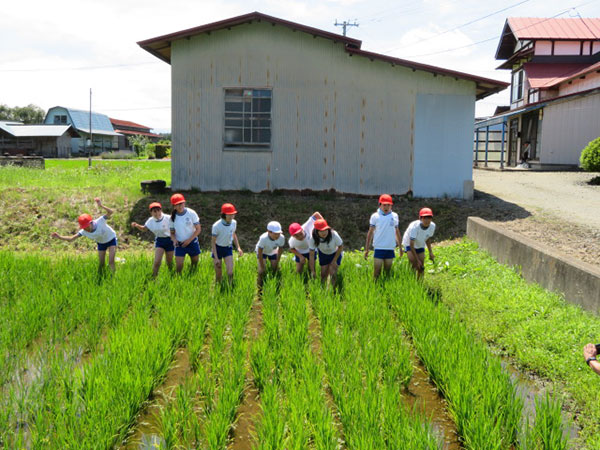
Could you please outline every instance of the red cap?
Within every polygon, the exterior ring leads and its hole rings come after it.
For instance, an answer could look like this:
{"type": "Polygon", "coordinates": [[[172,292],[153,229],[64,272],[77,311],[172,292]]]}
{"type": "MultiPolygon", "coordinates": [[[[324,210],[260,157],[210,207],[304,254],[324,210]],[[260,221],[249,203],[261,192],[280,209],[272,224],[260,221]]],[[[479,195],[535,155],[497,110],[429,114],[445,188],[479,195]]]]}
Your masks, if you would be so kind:
{"type": "Polygon", "coordinates": [[[185,199],[183,195],[178,193],[173,195],[172,194],[170,201],[173,206],[185,202],[185,199]]]}
{"type": "Polygon", "coordinates": [[[419,217],[427,217],[425,216],[433,217],[433,213],[431,209],[426,207],[424,208],[422,208],[419,213],[419,217]]]}
{"type": "Polygon", "coordinates": [[[302,228],[300,224],[298,223],[292,223],[289,227],[289,234],[292,236],[302,231],[302,228]]]}
{"type": "Polygon", "coordinates": [[[90,214],[85,213],[87,214],[81,214],[78,218],[78,222],[81,229],[83,229],[87,227],[92,223],[93,219],[90,214]]]}
{"type": "Polygon", "coordinates": [[[162,209],[162,207],[161,203],[157,202],[154,202],[149,205],[149,209],[152,210],[153,208],[157,208],[162,209]]]}
{"type": "Polygon", "coordinates": [[[379,198],[379,203],[382,204],[388,204],[392,205],[393,203],[393,201],[391,195],[386,194],[382,194],[379,198]]]}
{"type": "Polygon", "coordinates": [[[235,214],[238,212],[237,211],[233,204],[229,203],[226,203],[221,206],[221,213],[226,214],[235,214]]]}
{"type": "Polygon", "coordinates": [[[314,222],[314,228],[320,231],[323,231],[331,228],[327,223],[325,219],[320,219],[314,222]]]}

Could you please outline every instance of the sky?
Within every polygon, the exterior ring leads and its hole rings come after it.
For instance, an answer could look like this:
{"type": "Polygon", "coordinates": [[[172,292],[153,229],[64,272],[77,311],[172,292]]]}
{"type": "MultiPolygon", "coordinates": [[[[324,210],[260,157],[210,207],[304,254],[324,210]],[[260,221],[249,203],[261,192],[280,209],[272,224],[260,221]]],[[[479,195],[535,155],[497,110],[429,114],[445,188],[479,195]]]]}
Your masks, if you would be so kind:
{"type": "MultiPolygon", "coordinates": [[[[348,36],[362,40],[362,49],[509,82],[509,71],[495,69],[502,62],[493,59],[506,17],[600,17],[600,0],[405,0],[401,1],[367,0],[264,0],[260,1],[190,0],[64,0],[58,3],[45,0],[25,0],[4,3],[0,11],[0,103],[13,107],[34,104],[46,110],[54,105],[88,110],[92,88],[92,109],[111,117],[140,123],[162,133],[171,129],[170,66],[140,48],[135,42],[255,11],[340,34],[343,30],[333,24],[337,21],[357,22],[358,26],[348,27],[348,36]]],[[[492,115],[496,106],[508,104],[508,90],[477,102],[476,116],[492,115]]]]}

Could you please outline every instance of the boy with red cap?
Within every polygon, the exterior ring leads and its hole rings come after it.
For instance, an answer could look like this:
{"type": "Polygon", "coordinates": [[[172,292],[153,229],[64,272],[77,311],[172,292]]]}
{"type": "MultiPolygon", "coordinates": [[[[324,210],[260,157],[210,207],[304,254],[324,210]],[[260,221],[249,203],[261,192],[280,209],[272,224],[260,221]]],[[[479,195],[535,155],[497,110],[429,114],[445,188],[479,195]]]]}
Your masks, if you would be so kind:
{"type": "Polygon", "coordinates": [[[155,256],[153,266],[153,277],[157,276],[164,255],[169,271],[172,267],[174,251],[174,245],[170,235],[169,221],[162,211],[162,205],[158,202],[152,202],[149,206],[151,217],[147,219],[144,226],[132,221],[131,226],[143,232],[149,230],[155,235],[155,256]]]}
{"type": "Polygon", "coordinates": [[[434,234],[436,225],[432,220],[433,214],[430,208],[425,207],[420,210],[419,215],[419,219],[410,223],[403,236],[402,244],[405,246],[405,251],[413,269],[417,272],[418,279],[422,277],[424,272],[425,246],[427,246],[429,252],[429,256],[432,262],[434,261],[434,256],[431,245],[431,238],[434,234]]]}
{"type": "Polygon", "coordinates": [[[296,223],[292,223],[289,227],[290,238],[289,238],[288,243],[291,252],[295,255],[296,269],[297,273],[302,273],[306,262],[309,261],[309,268],[310,272],[314,277],[315,273],[315,266],[310,264],[309,257],[310,248],[309,247],[309,240],[313,230],[315,221],[323,218],[319,212],[315,212],[311,216],[303,225],[296,223]]]}
{"type": "MultiPolygon", "coordinates": [[[[371,215],[369,229],[366,240],[364,258],[368,258],[371,241],[373,241],[374,251],[374,278],[376,279],[380,276],[382,265],[387,273],[389,273],[395,256],[395,250],[396,246],[401,244],[401,237],[399,229],[399,219],[397,213],[392,212],[393,201],[391,196],[387,194],[382,194],[379,198],[379,209],[371,215]]],[[[400,246],[400,256],[402,256],[402,250],[400,246]]]]}
{"type": "Polygon", "coordinates": [[[321,269],[321,281],[324,283],[329,276],[333,287],[336,284],[337,272],[342,260],[343,252],[343,241],[337,232],[330,227],[324,219],[315,220],[314,229],[309,244],[310,251],[309,264],[314,267],[315,252],[318,252],[318,256],[321,269]]]}
{"type": "Polygon", "coordinates": [[[186,208],[185,203],[185,197],[181,194],[177,193],[171,196],[170,201],[174,208],[170,218],[169,225],[171,238],[175,247],[176,268],[177,274],[182,271],[186,255],[190,256],[192,268],[195,268],[198,262],[200,253],[200,249],[198,237],[201,231],[200,221],[196,212],[190,208],[186,208]]]}
{"type": "Polygon", "coordinates": [[[106,214],[95,220],[88,214],[81,214],[78,218],[80,229],[75,235],[69,236],[63,236],[54,231],[51,235],[52,237],[66,241],[71,242],[82,236],[85,236],[97,242],[97,246],[99,261],[99,268],[100,272],[104,268],[106,252],[108,251],[109,255],[109,267],[114,273],[115,269],[115,257],[117,245],[117,239],[115,231],[105,222],[113,215],[113,210],[103,205],[99,198],[94,199],[99,208],[105,209],[106,214]]]}
{"type": "Polygon", "coordinates": [[[232,203],[224,203],[221,208],[221,219],[215,222],[212,227],[212,234],[211,243],[212,255],[216,276],[216,281],[221,283],[222,277],[222,261],[224,259],[228,277],[230,284],[233,280],[233,250],[232,243],[235,243],[239,256],[243,256],[243,252],[239,244],[236,232],[237,222],[234,218],[237,211],[232,203]]]}

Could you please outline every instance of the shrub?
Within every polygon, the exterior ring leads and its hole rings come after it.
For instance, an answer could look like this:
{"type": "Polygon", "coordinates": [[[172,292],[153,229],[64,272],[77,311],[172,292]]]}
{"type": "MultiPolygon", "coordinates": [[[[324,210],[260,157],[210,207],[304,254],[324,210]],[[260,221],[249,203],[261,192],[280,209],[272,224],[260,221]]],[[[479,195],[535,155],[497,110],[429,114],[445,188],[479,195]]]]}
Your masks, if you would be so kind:
{"type": "Polygon", "coordinates": [[[155,159],[156,155],[156,144],[151,143],[147,143],[145,146],[144,151],[148,158],[149,159],[155,159]]]}
{"type": "Polygon", "coordinates": [[[117,151],[114,151],[104,152],[99,155],[103,159],[131,159],[135,158],[136,154],[134,152],[127,150],[121,150],[117,151]]]}
{"type": "Polygon", "coordinates": [[[157,159],[162,159],[166,157],[168,152],[169,150],[170,152],[170,146],[166,144],[158,144],[158,142],[155,146],[155,155],[157,159]]]}
{"type": "Polygon", "coordinates": [[[583,150],[580,157],[580,164],[583,169],[588,172],[600,172],[600,137],[599,137],[589,143],[583,150]]]}

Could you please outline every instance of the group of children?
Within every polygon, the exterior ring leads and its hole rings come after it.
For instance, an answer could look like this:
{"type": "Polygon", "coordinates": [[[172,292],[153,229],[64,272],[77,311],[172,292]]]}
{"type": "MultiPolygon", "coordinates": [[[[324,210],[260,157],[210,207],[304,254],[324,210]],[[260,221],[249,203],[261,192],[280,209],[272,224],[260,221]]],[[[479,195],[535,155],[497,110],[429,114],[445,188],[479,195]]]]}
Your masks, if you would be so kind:
{"type": "MultiPolygon", "coordinates": [[[[374,250],[374,277],[379,278],[382,268],[389,273],[395,257],[395,248],[399,247],[400,258],[405,252],[412,267],[420,278],[423,274],[426,247],[433,262],[434,256],[431,245],[431,239],[435,231],[432,209],[421,208],[418,219],[410,223],[403,236],[400,235],[398,214],[392,211],[393,200],[389,194],[379,196],[379,209],[371,215],[366,241],[364,256],[367,260],[372,243],[374,250]]],[[[152,275],[157,276],[163,257],[171,270],[175,256],[175,272],[182,272],[186,255],[190,257],[192,268],[197,265],[200,253],[199,238],[201,227],[198,214],[186,205],[185,197],[178,192],[170,198],[173,209],[170,216],[164,216],[161,203],[154,202],[149,205],[150,216],[143,225],[133,222],[131,226],[141,231],[151,231],[155,237],[155,254],[152,275]]],[[[331,227],[319,212],[314,212],[304,224],[292,223],[288,229],[290,236],[288,243],[291,252],[295,258],[297,272],[302,273],[306,265],[312,277],[316,275],[315,260],[319,260],[321,281],[325,282],[328,278],[334,286],[343,255],[343,241],[339,234],[331,227]]],[[[233,252],[234,244],[239,256],[243,255],[237,236],[236,208],[230,202],[221,205],[221,217],[213,224],[211,234],[211,251],[217,282],[222,280],[224,263],[230,283],[233,278],[233,252]]],[[[62,236],[55,232],[51,236],[69,242],[84,235],[97,242],[100,269],[104,267],[107,251],[109,255],[109,266],[114,272],[117,241],[116,232],[106,223],[114,211],[104,205],[97,197],[94,202],[107,213],[95,220],[88,214],[81,214],[78,219],[80,230],[72,236],[62,236]]],[[[275,220],[267,223],[267,229],[260,237],[255,247],[258,264],[258,280],[260,285],[267,270],[267,259],[272,270],[277,272],[285,241],[281,224],[275,220]]]]}

